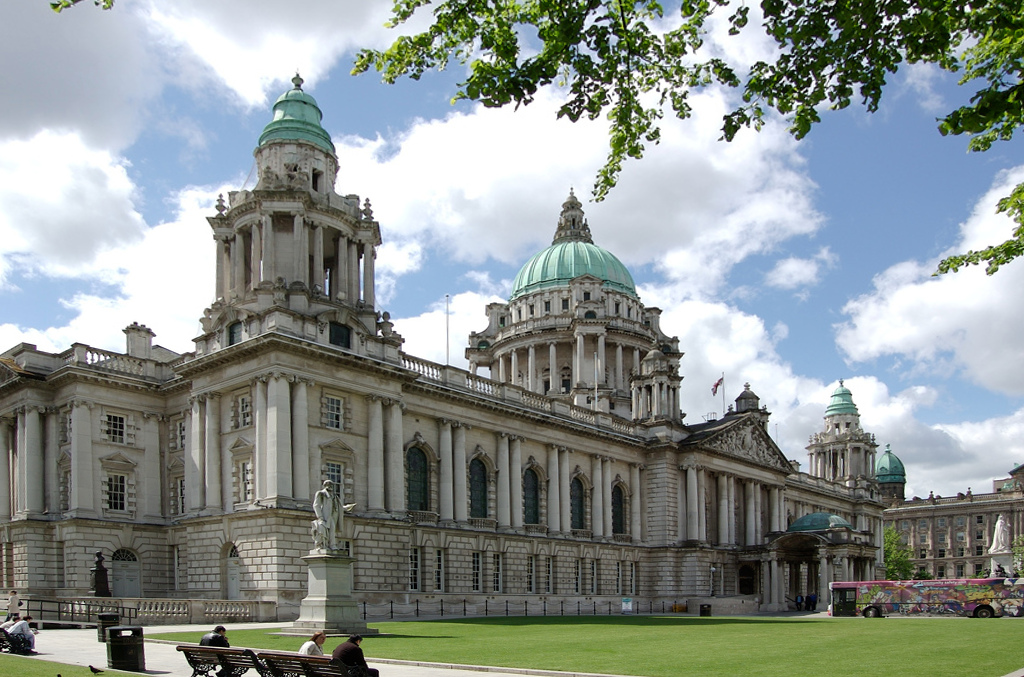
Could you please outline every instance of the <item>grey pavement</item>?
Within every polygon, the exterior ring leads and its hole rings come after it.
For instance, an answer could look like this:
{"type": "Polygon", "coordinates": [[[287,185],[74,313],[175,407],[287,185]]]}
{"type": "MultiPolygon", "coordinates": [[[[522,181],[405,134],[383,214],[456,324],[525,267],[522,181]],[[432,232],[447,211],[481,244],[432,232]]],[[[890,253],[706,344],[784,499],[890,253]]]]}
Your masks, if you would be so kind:
{"type": "MultiPolygon", "coordinates": [[[[116,674],[133,675],[144,674],[162,677],[191,677],[191,670],[181,653],[174,648],[179,643],[145,639],[145,662],[147,669],[145,673],[121,672],[107,669],[106,645],[98,642],[96,629],[48,629],[40,631],[36,638],[37,655],[28,657],[35,660],[48,661],[84,666],[91,665],[116,674]]],[[[380,670],[383,677],[479,677],[479,672],[487,672],[489,677],[500,677],[516,675],[532,675],[556,677],[599,677],[591,673],[581,673],[466,665],[402,661],[386,659],[370,659],[367,663],[380,670]]],[[[196,640],[209,629],[205,625],[146,626],[145,633],[182,632],[195,632],[196,640]]],[[[231,629],[281,628],[281,623],[231,623],[231,629]]],[[[1024,677],[1024,668],[1007,674],[1003,677],[1024,677]]],[[[301,644],[302,637],[296,637],[296,645],[301,644]]],[[[247,673],[246,677],[259,677],[254,673],[247,673]]]]}

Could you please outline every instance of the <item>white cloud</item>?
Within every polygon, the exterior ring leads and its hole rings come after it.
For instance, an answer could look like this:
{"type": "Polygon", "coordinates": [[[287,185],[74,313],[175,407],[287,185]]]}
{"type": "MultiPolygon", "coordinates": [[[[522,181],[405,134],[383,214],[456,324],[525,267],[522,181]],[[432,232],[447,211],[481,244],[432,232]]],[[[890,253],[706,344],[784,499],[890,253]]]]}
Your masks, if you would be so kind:
{"type": "Polygon", "coordinates": [[[834,266],[837,258],[827,247],[822,247],[815,257],[807,259],[795,257],[791,257],[778,261],[774,267],[765,277],[765,284],[769,286],[788,290],[817,285],[820,280],[822,268],[829,268],[834,266]]]}
{"type": "Polygon", "coordinates": [[[76,276],[93,264],[100,253],[142,238],[145,226],[135,207],[137,189],[127,175],[127,161],[106,151],[89,148],[76,134],[41,131],[29,140],[0,142],[0,271],[11,268],[14,260],[18,267],[52,276],[76,276]]]}
{"type": "MultiPolygon", "coordinates": [[[[950,376],[959,374],[988,389],[1010,394],[1024,394],[1024,362],[1020,358],[1020,337],[1024,331],[1024,316],[1013,311],[1019,304],[1019,291],[1024,282],[1024,261],[1004,266],[995,276],[986,276],[982,269],[975,267],[940,277],[931,277],[938,260],[933,260],[923,263],[909,261],[897,264],[875,277],[873,291],[850,301],[843,309],[851,318],[837,327],[837,343],[851,361],[862,362],[893,356],[898,367],[910,373],[940,373],[950,376]]],[[[1012,223],[1006,216],[995,214],[995,202],[1024,178],[1024,167],[1000,175],[992,189],[979,201],[970,217],[961,227],[961,239],[947,254],[1001,242],[1010,236],[1012,223]]]]}

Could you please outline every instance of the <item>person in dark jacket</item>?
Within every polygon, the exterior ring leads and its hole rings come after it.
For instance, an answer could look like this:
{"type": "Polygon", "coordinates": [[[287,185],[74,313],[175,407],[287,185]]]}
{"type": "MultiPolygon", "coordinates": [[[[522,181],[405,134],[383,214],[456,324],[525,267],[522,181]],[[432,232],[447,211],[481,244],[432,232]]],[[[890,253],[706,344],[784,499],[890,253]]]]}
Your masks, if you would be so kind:
{"type": "Polygon", "coordinates": [[[226,637],[226,627],[218,625],[214,629],[213,631],[203,636],[200,641],[200,646],[223,647],[229,649],[230,645],[226,637]]]}
{"type": "Polygon", "coordinates": [[[349,636],[347,641],[337,646],[332,653],[332,661],[337,661],[349,667],[361,667],[365,672],[368,677],[379,677],[379,670],[368,667],[363,654],[360,644],[363,639],[359,634],[349,636]]]}

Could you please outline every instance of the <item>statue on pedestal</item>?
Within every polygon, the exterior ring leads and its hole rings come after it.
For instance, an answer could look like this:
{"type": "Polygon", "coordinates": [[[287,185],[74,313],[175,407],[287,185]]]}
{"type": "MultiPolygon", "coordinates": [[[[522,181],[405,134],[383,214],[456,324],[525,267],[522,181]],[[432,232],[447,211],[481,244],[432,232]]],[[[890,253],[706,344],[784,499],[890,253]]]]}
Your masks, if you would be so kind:
{"type": "Polygon", "coordinates": [[[311,531],[314,543],[314,550],[338,550],[337,540],[338,536],[343,530],[344,513],[351,512],[355,504],[342,504],[342,500],[334,488],[334,482],[328,479],[324,481],[322,489],[316,492],[313,501],[313,508],[316,518],[312,523],[311,531]]]}
{"type": "Polygon", "coordinates": [[[992,544],[988,551],[989,554],[1006,553],[1012,552],[1009,526],[1003,515],[999,515],[996,522],[993,535],[992,544]]]}

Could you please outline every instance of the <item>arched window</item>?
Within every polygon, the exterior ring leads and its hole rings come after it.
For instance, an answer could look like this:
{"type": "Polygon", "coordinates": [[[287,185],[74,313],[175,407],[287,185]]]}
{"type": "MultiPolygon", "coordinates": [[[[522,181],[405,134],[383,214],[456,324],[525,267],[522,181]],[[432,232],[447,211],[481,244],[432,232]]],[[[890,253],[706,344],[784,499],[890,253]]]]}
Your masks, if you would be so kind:
{"type": "Polygon", "coordinates": [[[120,549],[113,552],[111,559],[113,561],[134,562],[138,562],[136,555],[129,550],[124,549],[120,549]]]}
{"type": "Polygon", "coordinates": [[[612,534],[625,534],[624,517],[624,498],[622,489],[620,485],[616,485],[612,490],[611,500],[612,522],[612,534]]]}
{"type": "Polygon", "coordinates": [[[470,518],[488,518],[487,497],[487,472],[484,463],[479,459],[473,459],[470,464],[470,518]]]}
{"type": "Polygon", "coordinates": [[[597,315],[595,311],[586,311],[584,314],[584,319],[597,319],[597,315]]]}
{"type": "Polygon", "coordinates": [[[242,341],[242,323],[238,321],[229,324],[227,331],[227,343],[229,346],[237,344],[242,341]]]}
{"type": "Polygon", "coordinates": [[[536,472],[532,469],[527,469],[524,473],[523,480],[524,502],[524,524],[539,524],[540,520],[539,511],[539,480],[536,472]]]}
{"type": "Polygon", "coordinates": [[[407,505],[409,510],[422,511],[429,511],[428,478],[427,460],[425,453],[417,447],[412,447],[407,452],[407,463],[408,485],[407,505]]]}
{"type": "Polygon", "coordinates": [[[585,529],[585,522],[584,489],[582,483],[579,478],[573,478],[570,484],[571,525],[571,529],[585,529]]]}

